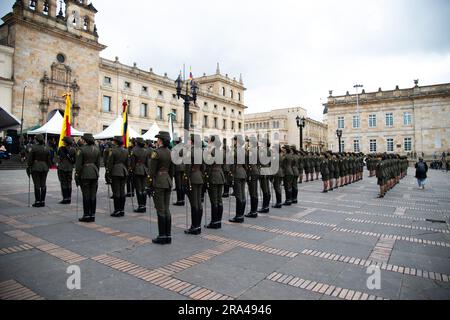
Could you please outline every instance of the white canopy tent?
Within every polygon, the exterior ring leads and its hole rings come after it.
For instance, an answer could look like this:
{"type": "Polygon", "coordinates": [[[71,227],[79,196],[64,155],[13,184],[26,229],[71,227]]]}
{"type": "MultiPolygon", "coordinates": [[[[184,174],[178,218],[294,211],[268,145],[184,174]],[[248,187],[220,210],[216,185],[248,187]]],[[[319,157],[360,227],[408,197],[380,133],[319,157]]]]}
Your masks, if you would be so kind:
{"type": "Polygon", "coordinates": [[[19,127],[21,123],[19,119],[18,119],[4,108],[0,107],[0,131],[3,130],[7,130],[7,129],[19,127]]]}
{"type": "MultiPolygon", "coordinates": [[[[95,140],[111,139],[117,136],[122,136],[122,132],[123,120],[122,116],[119,116],[111,125],[102,132],[94,136],[95,140]]],[[[135,130],[130,127],[129,128],[129,135],[130,139],[133,138],[137,138],[141,136],[135,131],[135,130]]]]}
{"type": "MultiPolygon", "coordinates": [[[[43,134],[47,135],[48,134],[60,135],[61,133],[62,128],[64,119],[60,113],[61,112],[56,112],[52,118],[43,126],[35,130],[31,131],[28,132],[28,135],[32,135],[43,134]]],[[[83,133],[71,127],[71,135],[74,136],[81,136],[85,133],[83,133]]]]}
{"type": "Polygon", "coordinates": [[[157,124],[155,123],[154,123],[148,132],[143,135],[143,139],[146,140],[152,140],[152,141],[156,140],[156,136],[161,130],[157,124]]]}

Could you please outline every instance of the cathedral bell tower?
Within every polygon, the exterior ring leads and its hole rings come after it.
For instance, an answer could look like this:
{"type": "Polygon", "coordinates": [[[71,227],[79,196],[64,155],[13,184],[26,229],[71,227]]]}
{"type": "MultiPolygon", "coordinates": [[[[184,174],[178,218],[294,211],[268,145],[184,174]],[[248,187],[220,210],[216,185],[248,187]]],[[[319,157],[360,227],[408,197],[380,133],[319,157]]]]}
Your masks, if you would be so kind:
{"type": "Polygon", "coordinates": [[[26,85],[24,128],[44,124],[57,110],[64,110],[65,101],[62,97],[64,93],[68,92],[72,94],[74,126],[83,131],[89,131],[95,127],[99,88],[98,82],[99,76],[99,54],[106,47],[98,42],[99,37],[95,23],[96,8],[87,0],[17,0],[13,6],[13,11],[2,18],[4,23],[0,26],[0,42],[14,48],[14,57],[13,62],[14,78],[12,112],[16,115],[20,114],[23,100],[22,95],[23,90],[26,85]]]}

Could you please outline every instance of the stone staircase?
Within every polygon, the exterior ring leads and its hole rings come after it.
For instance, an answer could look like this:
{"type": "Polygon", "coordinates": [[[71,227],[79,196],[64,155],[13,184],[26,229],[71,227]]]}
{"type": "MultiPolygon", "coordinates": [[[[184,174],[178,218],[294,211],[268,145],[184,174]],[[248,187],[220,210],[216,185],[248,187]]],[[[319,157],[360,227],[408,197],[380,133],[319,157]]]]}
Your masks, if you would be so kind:
{"type": "Polygon", "coordinates": [[[27,166],[26,162],[21,162],[20,155],[12,155],[10,160],[1,160],[0,166],[0,170],[25,170],[27,166]]]}

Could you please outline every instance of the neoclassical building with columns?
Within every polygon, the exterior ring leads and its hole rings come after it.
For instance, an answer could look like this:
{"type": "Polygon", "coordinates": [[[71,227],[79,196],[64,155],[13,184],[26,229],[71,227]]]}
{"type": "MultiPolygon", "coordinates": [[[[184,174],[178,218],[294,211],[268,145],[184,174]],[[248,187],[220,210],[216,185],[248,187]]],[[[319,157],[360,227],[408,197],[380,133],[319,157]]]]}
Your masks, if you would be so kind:
{"type": "MultiPolygon", "coordinates": [[[[123,99],[127,99],[130,104],[130,126],[140,134],[144,133],[156,122],[162,130],[168,130],[168,113],[176,113],[175,132],[181,135],[184,114],[183,101],[176,99],[175,79],[170,79],[167,74],[159,75],[150,70],[142,70],[136,64],[129,66],[120,62],[118,58],[111,60],[101,58],[100,53],[107,47],[99,42],[99,34],[95,21],[97,11],[93,5],[85,0],[16,0],[11,12],[2,18],[3,23],[0,27],[0,43],[2,50],[10,55],[11,71],[7,79],[1,79],[10,96],[5,98],[12,114],[19,118],[24,104],[24,129],[44,124],[54,113],[65,109],[64,92],[72,93],[74,127],[80,131],[98,133],[111,123],[120,113],[123,99]],[[25,88],[25,101],[22,97],[25,88]]],[[[200,88],[197,103],[190,106],[191,127],[195,132],[205,135],[223,133],[233,134],[244,130],[244,95],[246,90],[241,76],[237,79],[221,72],[218,64],[215,73],[195,78],[200,88]]]]}
{"type": "Polygon", "coordinates": [[[325,118],[328,125],[328,138],[329,148],[336,152],[340,149],[336,132],[342,129],[342,150],[349,152],[358,151],[366,153],[396,153],[404,155],[425,155],[428,159],[435,155],[439,156],[444,152],[450,152],[450,83],[420,86],[419,81],[415,79],[413,87],[401,89],[397,86],[394,90],[385,90],[380,89],[376,92],[363,92],[357,96],[352,94],[333,96],[331,91],[324,110],[325,118]]]}

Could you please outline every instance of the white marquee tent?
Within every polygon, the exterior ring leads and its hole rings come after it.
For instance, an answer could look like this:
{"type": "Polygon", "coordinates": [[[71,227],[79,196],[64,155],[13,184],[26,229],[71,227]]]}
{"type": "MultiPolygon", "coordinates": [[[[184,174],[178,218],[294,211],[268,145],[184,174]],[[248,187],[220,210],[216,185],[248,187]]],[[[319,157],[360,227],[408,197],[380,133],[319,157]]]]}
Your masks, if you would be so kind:
{"type": "MultiPolygon", "coordinates": [[[[117,136],[122,136],[122,132],[123,120],[122,116],[119,116],[111,125],[102,132],[94,136],[95,140],[111,139],[117,136]]],[[[141,136],[135,131],[135,130],[130,127],[129,128],[129,135],[130,139],[133,138],[137,138],[141,136]]]]}
{"type": "Polygon", "coordinates": [[[156,140],[156,136],[161,130],[157,124],[155,122],[148,132],[143,135],[143,139],[146,140],[152,140],[152,141],[156,140]]]}
{"type": "MultiPolygon", "coordinates": [[[[54,116],[43,126],[35,130],[31,131],[28,132],[28,135],[32,135],[43,134],[47,135],[48,134],[60,135],[61,133],[62,128],[64,119],[60,113],[61,112],[56,112],[54,116]]],[[[83,133],[71,127],[71,132],[72,136],[81,136],[84,134],[83,133]]]]}

